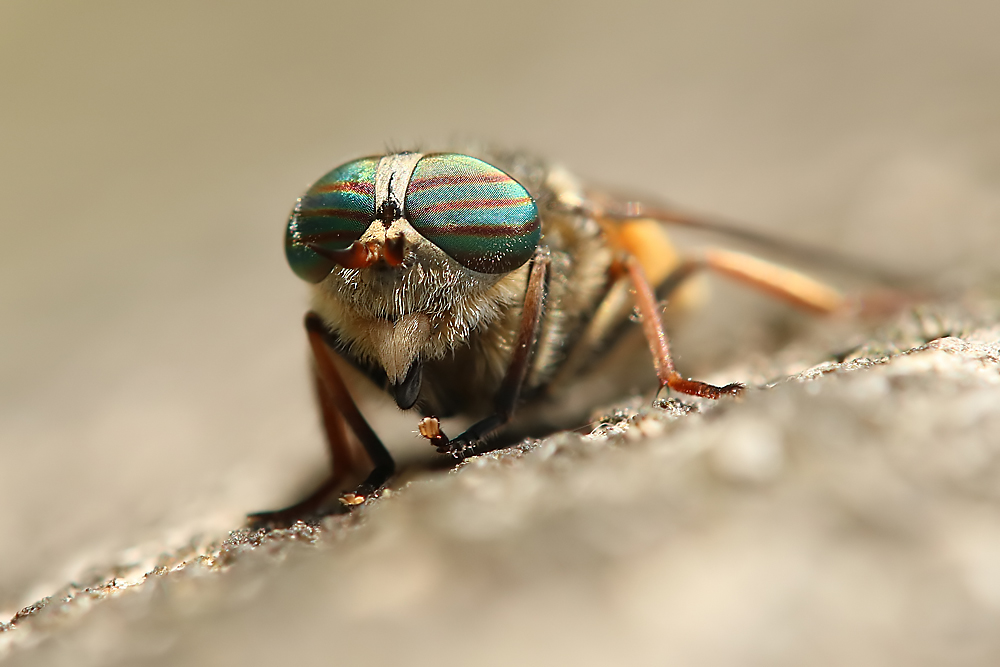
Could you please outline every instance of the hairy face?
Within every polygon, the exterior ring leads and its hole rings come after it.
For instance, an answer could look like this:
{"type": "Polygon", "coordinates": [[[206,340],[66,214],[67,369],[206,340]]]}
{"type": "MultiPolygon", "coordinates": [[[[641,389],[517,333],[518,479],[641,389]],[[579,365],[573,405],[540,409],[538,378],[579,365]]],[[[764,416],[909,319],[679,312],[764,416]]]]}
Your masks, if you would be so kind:
{"type": "Polygon", "coordinates": [[[504,274],[483,274],[466,269],[414,230],[405,219],[397,219],[387,227],[377,220],[365,233],[360,242],[384,243],[384,238],[405,238],[403,261],[394,267],[383,260],[359,269],[337,268],[322,282],[314,286],[313,308],[355,356],[376,363],[385,369],[391,381],[399,381],[415,359],[440,359],[468,342],[471,332],[484,329],[523,299],[529,265],[504,274]]]}
{"type": "Polygon", "coordinates": [[[463,267],[422,236],[404,219],[397,219],[387,227],[380,221],[373,222],[360,240],[364,243],[384,244],[387,238],[404,238],[403,262],[395,267],[382,260],[369,267],[357,269],[337,268],[319,287],[360,312],[371,317],[393,321],[408,314],[423,313],[433,318],[443,316],[464,301],[481,296],[496,284],[502,276],[474,272],[463,267]]]}

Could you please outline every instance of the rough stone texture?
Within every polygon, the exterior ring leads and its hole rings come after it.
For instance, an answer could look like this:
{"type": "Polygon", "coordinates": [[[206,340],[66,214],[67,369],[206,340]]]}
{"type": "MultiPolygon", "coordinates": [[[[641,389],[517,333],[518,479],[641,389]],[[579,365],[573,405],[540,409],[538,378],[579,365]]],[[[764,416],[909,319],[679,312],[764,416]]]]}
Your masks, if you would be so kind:
{"type": "MultiPolygon", "coordinates": [[[[869,663],[995,663],[996,547],[991,448],[995,443],[995,305],[968,287],[995,288],[1000,231],[1000,46],[996,0],[943,3],[895,0],[609,3],[420,3],[241,2],[69,3],[8,0],[0,4],[0,574],[0,620],[50,596],[49,604],[0,635],[0,653],[14,664],[273,662],[292,656],[324,663],[393,655],[407,662],[621,662],[621,657],[681,655],[688,662],[800,664],[867,656],[869,663]],[[248,512],[282,505],[316,482],[326,464],[309,387],[301,322],[306,292],[281,257],[281,226],[296,196],[326,168],[385,146],[439,148],[470,137],[528,149],[563,163],[593,183],[662,197],[953,287],[964,302],[938,304],[876,332],[856,324],[814,326],[761,299],[715,281],[706,308],[675,330],[681,370],[709,380],[765,383],[813,368],[814,381],[785,383],[698,414],[645,418],[625,432],[611,420],[598,439],[567,435],[518,456],[485,459],[454,474],[418,475],[403,493],[293,541],[274,535],[263,549],[234,545],[215,569],[197,558],[215,551],[248,512]],[[186,568],[130,587],[160,564],[186,568]],[[430,67],[442,53],[461,53],[447,69],[430,67]],[[91,590],[61,604],[70,582],[91,590]],[[866,363],[934,342],[883,365],[866,363]],[[848,367],[821,366],[847,355],[848,367]]],[[[401,457],[422,450],[411,419],[375,409],[368,413],[401,457]]],[[[707,240],[677,235],[685,249],[707,240]]]]}
{"type": "Polygon", "coordinates": [[[654,408],[612,410],[590,434],[563,433],[470,460],[453,472],[425,473],[350,515],[285,530],[236,531],[217,543],[194,542],[182,549],[94,574],[21,612],[0,640],[15,664],[71,665],[314,662],[369,664],[725,664],[758,665],[841,664],[982,665],[1000,661],[1000,361],[1000,304],[980,301],[975,314],[951,307],[938,317],[904,317],[840,363],[827,361],[751,390],[745,400],[719,403],[664,401],[654,408]]]}

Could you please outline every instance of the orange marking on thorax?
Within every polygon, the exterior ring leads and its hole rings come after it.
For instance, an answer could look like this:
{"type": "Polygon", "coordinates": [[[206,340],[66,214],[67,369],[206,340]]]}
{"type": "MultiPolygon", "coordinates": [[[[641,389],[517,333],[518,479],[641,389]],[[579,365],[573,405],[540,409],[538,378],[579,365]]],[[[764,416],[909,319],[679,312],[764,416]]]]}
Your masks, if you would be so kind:
{"type": "Polygon", "coordinates": [[[662,224],[656,221],[647,219],[636,219],[632,220],[601,222],[611,245],[626,252],[638,261],[650,283],[656,285],[663,281],[678,265],[680,260],[678,253],[664,229],[662,224]]]}

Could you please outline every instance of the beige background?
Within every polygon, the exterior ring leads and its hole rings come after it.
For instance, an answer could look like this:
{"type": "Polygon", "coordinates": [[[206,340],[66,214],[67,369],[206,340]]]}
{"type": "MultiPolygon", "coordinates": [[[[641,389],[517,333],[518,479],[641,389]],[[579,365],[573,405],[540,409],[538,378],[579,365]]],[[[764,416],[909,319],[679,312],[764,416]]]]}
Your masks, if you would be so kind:
{"type": "Polygon", "coordinates": [[[8,0],[0,5],[0,508],[0,618],[132,546],[186,541],[193,530],[233,527],[243,512],[290,500],[325,465],[307,384],[301,321],[305,291],[285,265],[280,242],[284,218],[299,192],[326,169],[362,153],[479,139],[530,149],[561,162],[590,180],[646,191],[900,267],[977,278],[995,261],[1000,221],[1000,6],[993,2],[697,2],[604,3],[40,2],[8,0]]]}

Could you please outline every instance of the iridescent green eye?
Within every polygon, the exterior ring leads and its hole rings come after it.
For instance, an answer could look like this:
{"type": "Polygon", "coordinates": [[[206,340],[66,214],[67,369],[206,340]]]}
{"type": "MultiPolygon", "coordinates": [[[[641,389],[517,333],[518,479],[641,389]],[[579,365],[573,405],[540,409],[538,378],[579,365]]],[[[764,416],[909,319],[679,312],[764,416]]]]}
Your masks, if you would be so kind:
{"type": "Polygon", "coordinates": [[[347,163],[329,172],[313,185],[299,201],[291,215],[287,226],[285,244],[287,260],[295,273],[304,280],[315,283],[321,282],[338,265],[325,253],[344,249],[360,238],[374,218],[375,196],[375,174],[378,158],[364,158],[347,163]]]}
{"type": "Polygon", "coordinates": [[[483,273],[504,273],[519,267],[530,259],[541,238],[537,207],[525,188],[507,174],[479,159],[459,154],[437,154],[424,157],[417,163],[405,194],[406,217],[415,230],[465,267],[483,273]]]}

